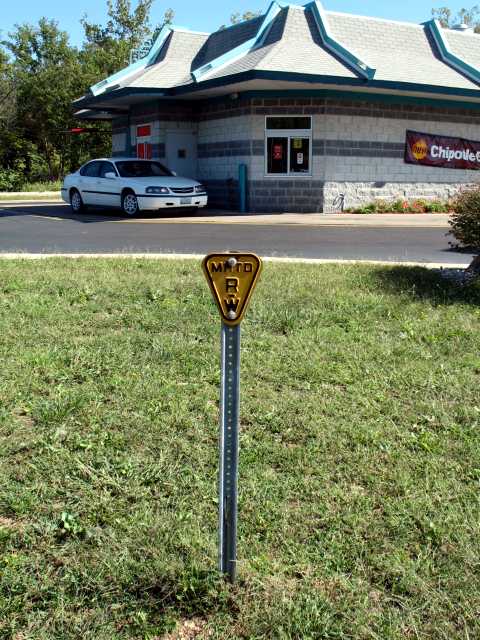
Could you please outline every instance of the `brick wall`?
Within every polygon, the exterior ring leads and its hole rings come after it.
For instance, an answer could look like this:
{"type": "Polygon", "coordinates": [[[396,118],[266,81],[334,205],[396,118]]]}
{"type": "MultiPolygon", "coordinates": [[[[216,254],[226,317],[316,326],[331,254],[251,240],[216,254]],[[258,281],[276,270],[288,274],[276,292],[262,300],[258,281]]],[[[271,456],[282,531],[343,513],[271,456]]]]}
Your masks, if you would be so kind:
{"type": "MultiPolygon", "coordinates": [[[[238,165],[246,163],[249,179],[248,203],[251,211],[330,211],[338,209],[338,195],[344,193],[347,207],[369,202],[377,198],[388,199],[424,197],[445,199],[452,196],[460,188],[477,180],[477,172],[430,168],[405,164],[403,160],[406,129],[413,129],[433,134],[448,135],[480,140],[480,111],[458,108],[442,108],[423,105],[387,104],[322,98],[254,98],[236,100],[226,99],[193,103],[150,103],[134,109],[131,118],[131,141],[135,145],[135,128],[137,124],[152,124],[156,157],[165,158],[165,132],[173,128],[195,130],[198,134],[198,178],[209,186],[211,205],[218,207],[235,208],[238,203],[238,165]],[[313,124],[312,177],[281,178],[265,175],[265,115],[311,115],[313,124]]],[[[121,152],[122,141],[126,140],[125,125],[119,122],[113,135],[114,153],[121,152]]]]}

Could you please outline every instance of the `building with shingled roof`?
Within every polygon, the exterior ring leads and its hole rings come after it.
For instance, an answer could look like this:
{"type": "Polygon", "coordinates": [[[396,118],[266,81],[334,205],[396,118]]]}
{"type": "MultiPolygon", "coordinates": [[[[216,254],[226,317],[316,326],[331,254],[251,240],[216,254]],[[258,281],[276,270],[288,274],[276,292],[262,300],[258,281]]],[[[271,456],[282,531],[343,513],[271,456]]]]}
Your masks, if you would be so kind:
{"type": "Polygon", "coordinates": [[[380,199],[449,198],[464,185],[475,182],[480,161],[465,141],[480,140],[480,36],[462,25],[455,29],[444,29],[435,19],[420,25],[326,11],[319,0],[301,6],[273,1],[262,16],[209,34],[166,25],[148,50],[128,67],[92,87],[89,93],[74,103],[77,117],[86,120],[111,120],[113,133],[113,155],[159,159],[178,173],[201,180],[207,186],[212,206],[237,209],[239,205],[239,167],[246,167],[246,187],[242,182],[250,212],[328,212],[380,199]],[[444,143],[433,146],[432,158],[422,159],[430,136],[440,136],[444,143]],[[421,132],[410,152],[406,137],[408,132],[421,132]],[[458,145],[466,143],[466,163],[458,156],[458,145]],[[436,152],[443,162],[432,162],[436,152]],[[451,147],[454,161],[448,159],[451,147]]]}

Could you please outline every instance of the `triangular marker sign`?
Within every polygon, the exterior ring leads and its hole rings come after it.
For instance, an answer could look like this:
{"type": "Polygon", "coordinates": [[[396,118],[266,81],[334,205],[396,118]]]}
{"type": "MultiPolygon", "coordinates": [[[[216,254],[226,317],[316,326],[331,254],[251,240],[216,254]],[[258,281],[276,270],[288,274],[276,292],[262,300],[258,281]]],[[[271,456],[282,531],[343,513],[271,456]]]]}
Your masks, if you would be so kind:
{"type": "Polygon", "coordinates": [[[254,254],[246,253],[219,253],[208,255],[203,262],[203,269],[224,323],[230,326],[238,325],[243,320],[248,304],[261,272],[262,263],[259,257],[254,254]]]}

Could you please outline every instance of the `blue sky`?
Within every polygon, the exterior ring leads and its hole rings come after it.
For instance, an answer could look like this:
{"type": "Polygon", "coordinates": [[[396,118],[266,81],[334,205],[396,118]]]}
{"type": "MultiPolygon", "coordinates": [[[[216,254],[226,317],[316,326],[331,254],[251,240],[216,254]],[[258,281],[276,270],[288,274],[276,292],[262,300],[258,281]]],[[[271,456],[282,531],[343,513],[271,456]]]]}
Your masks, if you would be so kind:
{"type": "MultiPolygon", "coordinates": [[[[0,27],[3,37],[16,23],[35,22],[42,16],[56,19],[62,28],[69,32],[75,45],[81,43],[82,32],[79,21],[83,14],[87,13],[90,19],[101,22],[105,19],[106,0],[81,0],[77,2],[70,0],[0,0],[2,5],[0,27]]],[[[198,31],[211,31],[228,22],[231,14],[237,11],[264,9],[268,4],[268,0],[207,0],[203,2],[195,0],[156,0],[152,16],[160,19],[165,9],[171,7],[176,11],[175,23],[198,31]]],[[[407,21],[422,22],[430,17],[432,8],[448,5],[454,12],[464,6],[469,8],[476,3],[475,0],[400,0],[324,0],[323,4],[329,10],[340,11],[407,21]]]]}

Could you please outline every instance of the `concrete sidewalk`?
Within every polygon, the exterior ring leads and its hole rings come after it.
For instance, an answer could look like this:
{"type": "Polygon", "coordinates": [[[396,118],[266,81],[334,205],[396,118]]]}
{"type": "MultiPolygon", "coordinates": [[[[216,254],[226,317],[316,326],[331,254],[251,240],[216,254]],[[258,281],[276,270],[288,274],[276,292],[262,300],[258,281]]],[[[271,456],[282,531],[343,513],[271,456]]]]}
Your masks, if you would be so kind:
{"type": "Polygon", "coordinates": [[[149,223],[204,224],[251,225],[299,226],[316,227],[330,226],[335,227],[356,227],[369,228],[388,227],[403,228],[407,227],[424,228],[448,228],[449,215],[443,214],[305,214],[288,213],[284,214],[241,214],[224,211],[212,211],[207,214],[203,213],[191,216],[169,215],[159,214],[159,217],[142,218],[141,216],[131,219],[125,219],[126,223],[149,223]]]}
{"type": "MultiPolygon", "coordinates": [[[[371,227],[420,228],[448,228],[449,214],[327,214],[317,213],[311,214],[293,213],[271,214],[242,214],[231,211],[209,209],[195,214],[184,214],[170,210],[144,213],[132,218],[125,217],[121,222],[134,223],[163,224],[167,223],[182,224],[204,224],[297,226],[320,227],[325,226],[340,227],[360,227],[367,228],[371,227]]],[[[55,215],[62,215],[64,209],[70,211],[69,207],[61,199],[38,198],[30,200],[0,200],[0,207],[27,208],[34,214],[36,207],[53,206],[56,211],[55,215]],[[57,210],[62,209],[62,213],[57,210]]],[[[104,217],[111,214],[121,215],[118,210],[89,209],[84,215],[104,217]]]]}

